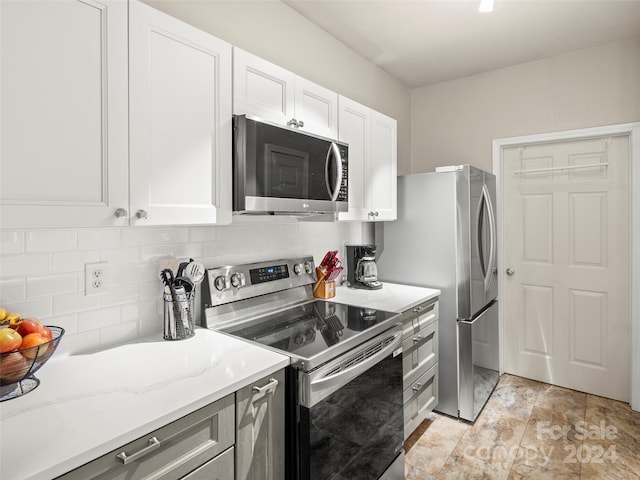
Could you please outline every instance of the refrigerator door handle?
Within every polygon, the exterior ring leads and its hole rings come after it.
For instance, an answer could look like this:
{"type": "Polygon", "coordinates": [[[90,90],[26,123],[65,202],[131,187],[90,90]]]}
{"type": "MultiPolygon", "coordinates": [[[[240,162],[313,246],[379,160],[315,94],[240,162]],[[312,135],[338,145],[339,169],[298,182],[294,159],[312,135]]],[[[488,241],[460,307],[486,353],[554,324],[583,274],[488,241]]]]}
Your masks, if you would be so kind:
{"type": "Polygon", "coordinates": [[[485,288],[488,290],[491,284],[493,271],[497,256],[497,228],[492,201],[487,185],[485,183],[483,190],[485,197],[489,221],[491,246],[490,247],[490,255],[487,270],[488,281],[485,288]]]}
{"type": "Polygon", "coordinates": [[[493,267],[496,255],[496,230],[495,219],[493,213],[493,207],[490,199],[490,195],[486,184],[484,184],[482,190],[480,202],[478,208],[478,213],[476,218],[477,224],[477,247],[481,270],[483,276],[485,293],[489,290],[492,281],[493,267]],[[483,228],[485,211],[488,219],[489,227],[489,238],[490,244],[488,261],[485,263],[484,233],[483,228]]]}

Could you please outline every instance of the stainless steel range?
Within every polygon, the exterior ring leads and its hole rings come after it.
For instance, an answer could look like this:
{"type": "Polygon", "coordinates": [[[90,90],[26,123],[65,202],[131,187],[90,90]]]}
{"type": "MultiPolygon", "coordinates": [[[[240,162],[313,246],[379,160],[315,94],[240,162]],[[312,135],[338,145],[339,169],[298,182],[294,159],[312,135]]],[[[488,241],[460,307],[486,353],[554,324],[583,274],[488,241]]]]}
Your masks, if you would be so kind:
{"type": "Polygon", "coordinates": [[[315,267],[312,256],[209,269],[203,288],[203,326],[251,341],[292,357],[286,376],[287,404],[286,424],[287,456],[287,478],[297,480],[370,480],[374,479],[395,480],[404,479],[402,371],[401,344],[402,334],[398,314],[315,299],[311,293],[315,279],[315,267]]]}

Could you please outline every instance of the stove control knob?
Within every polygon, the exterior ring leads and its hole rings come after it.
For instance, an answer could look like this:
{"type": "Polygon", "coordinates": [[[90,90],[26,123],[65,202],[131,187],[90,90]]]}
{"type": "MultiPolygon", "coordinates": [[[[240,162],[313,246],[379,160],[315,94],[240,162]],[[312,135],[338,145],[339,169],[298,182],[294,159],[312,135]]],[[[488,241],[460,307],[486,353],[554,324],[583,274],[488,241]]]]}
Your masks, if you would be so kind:
{"type": "Polygon", "coordinates": [[[231,285],[236,288],[238,288],[245,285],[245,277],[243,273],[233,273],[230,278],[231,285]]]}
{"type": "Polygon", "coordinates": [[[311,262],[305,262],[304,267],[307,274],[311,274],[313,271],[313,263],[311,262]]]}
{"type": "Polygon", "coordinates": [[[215,288],[220,291],[224,291],[225,289],[229,288],[229,281],[227,277],[222,275],[221,276],[217,276],[214,281],[215,288]]]}
{"type": "Polygon", "coordinates": [[[300,275],[302,274],[303,264],[294,264],[293,269],[293,270],[296,275],[300,275]]]}

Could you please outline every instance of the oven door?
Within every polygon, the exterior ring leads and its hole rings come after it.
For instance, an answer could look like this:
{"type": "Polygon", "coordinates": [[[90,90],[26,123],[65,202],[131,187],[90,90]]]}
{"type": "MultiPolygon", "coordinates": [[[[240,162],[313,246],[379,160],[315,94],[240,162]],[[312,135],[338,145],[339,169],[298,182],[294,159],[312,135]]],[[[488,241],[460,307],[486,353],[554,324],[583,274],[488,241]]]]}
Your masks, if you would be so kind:
{"type": "Polygon", "coordinates": [[[366,480],[383,478],[404,479],[404,468],[397,469],[398,463],[389,468],[403,451],[403,406],[401,342],[402,338],[401,328],[395,327],[310,373],[298,372],[299,409],[297,435],[298,478],[302,480],[324,480],[333,479],[366,480]]]}

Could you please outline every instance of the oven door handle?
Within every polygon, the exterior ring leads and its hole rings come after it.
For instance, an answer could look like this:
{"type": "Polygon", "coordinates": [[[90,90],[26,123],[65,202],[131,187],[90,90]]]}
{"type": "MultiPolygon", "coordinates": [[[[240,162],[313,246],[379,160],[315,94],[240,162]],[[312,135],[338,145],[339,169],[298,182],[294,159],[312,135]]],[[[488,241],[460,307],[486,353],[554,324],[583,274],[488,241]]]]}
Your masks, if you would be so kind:
{"type": "Polygon", "coordinates": [[[345,359],[340,359],[337,365],[331,363],[322,369],[328,371],[334,370],[338,365],[346,363],[353,359],[356,363],[344,369],[341,369],[335,373],[324,376],[316,380],[312,380],[310,384],[312,392],[315,394],[317,390],[327,390],[334,391],[338,388],[346,384],[366,371],[400,347],[402,344],[402,329],[397,329],[388,333],[394,334],[394,339],[380,350],[371,356],[364,356],[360,361],[356,360],[370,347],[381,341],[379,339],[369,342],[345,359]]]}

